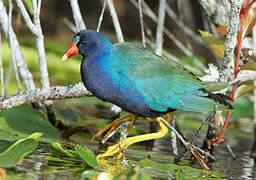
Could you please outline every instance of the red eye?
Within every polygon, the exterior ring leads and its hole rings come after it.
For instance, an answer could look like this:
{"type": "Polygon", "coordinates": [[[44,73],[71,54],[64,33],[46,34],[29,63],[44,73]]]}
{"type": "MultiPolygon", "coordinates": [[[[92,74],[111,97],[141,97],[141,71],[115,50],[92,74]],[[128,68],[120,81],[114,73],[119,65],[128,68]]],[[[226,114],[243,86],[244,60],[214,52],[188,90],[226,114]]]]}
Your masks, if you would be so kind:
{"type": "Polygon", "coordinates": [[[88,43],[86,41],[82,41],[81,44],[82,45],[86,45],[88,43]]]}

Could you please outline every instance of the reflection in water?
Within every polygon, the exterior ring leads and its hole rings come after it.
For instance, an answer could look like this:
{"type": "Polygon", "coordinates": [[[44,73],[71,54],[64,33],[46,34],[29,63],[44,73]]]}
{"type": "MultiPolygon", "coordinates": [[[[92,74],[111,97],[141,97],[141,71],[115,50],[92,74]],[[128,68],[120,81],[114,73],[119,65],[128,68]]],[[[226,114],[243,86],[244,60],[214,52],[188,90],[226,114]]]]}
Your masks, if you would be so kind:
{"type": "Polygon", "coordinates": [[[256,167],[253,159],[251,158],[250,157],[250,151],[245,151],[247,152],[244,152],[242,157],[241,158],[241,163],[243,167],[241,175],[241,179],[247,179],[245,180],[249,179],[248,180],[252,179],[252,176],[254,180],[255,178],[255,173],[254,175],[255,169],[256,167]]]}
{"type": "MultiPolygon", "coordinates": [[[[218,171],[223,173],[229,175],[229,179],[252,179],[252,178],[256,180],[256,174],[253,172],[256,172],[256,160],[254,163],[254,161],[250,156],[250,152],[253,141],[249,139],[238,137],[232,137],[230,136],[225,138],[225,142],[221,144],[215,149],[216,151],[215,155],[216,161],[210,164],[215,171],[218,171]],[[237,158],[238,159],[234,159],[232,155],[230,153],[227,147],[227,144],[229,144],[237,158]]],[[[154,145],[152,151],[157,152],[165,152],[170,154],[172,152],[170,144],[170,138],[168,135],[168,137],[155,140],[154,145]]],[[[202,143],[203,135],[200,136],[194,143],[200,147],[202,143]]],[[[196,163],[192,166],[200,168],[196,163]]],[[[182,150],[180,146],[179,151],[180,153],[182,150]]],[[[188,135],[187,133],[186,136],[188,135]]]]}

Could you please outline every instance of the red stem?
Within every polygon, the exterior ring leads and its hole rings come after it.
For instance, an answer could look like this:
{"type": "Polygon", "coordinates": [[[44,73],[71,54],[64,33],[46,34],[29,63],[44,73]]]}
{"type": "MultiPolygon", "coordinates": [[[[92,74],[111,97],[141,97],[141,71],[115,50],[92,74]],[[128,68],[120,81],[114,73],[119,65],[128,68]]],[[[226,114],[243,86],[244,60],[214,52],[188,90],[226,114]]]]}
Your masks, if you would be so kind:
{"type": "MultiPolygon", "coordinates": [[[[240,15],[240,19],[241,23],[240,28],[240,34],[238,44],[238,48],[237,52],[235,68],[234,73],[234,79],[236,79],[239,71],[239,64],[241,49],[243,37],[242,38],[243,32],[243,27],[244,13],[246,8],[248,4],[248,0],[247,0],[245,6],[245,1],[243,4],[240,15]]],[[[224,124],[221,131],[220,135],[216,138],[217,142],[220,142],[222,139],[225,133],[226,128],[227,128],[231,112],[232,111],[228,111],[224,124]]],[[[234,102],[235,100],[235,95],[236,87],[237,83],[234,83],[233,85],[232,94],[232,98],[234,102]]],[[[233,104],[234,103],[230,104],[233,105],[233,104]]]]}

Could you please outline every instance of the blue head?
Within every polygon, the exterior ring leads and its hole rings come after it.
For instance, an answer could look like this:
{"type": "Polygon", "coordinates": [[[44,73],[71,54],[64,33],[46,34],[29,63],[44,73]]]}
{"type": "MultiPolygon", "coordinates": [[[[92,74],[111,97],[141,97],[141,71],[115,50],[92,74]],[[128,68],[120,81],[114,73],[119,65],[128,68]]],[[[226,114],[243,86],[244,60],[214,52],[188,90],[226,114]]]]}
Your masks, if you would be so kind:
{"type": "Polygon", "coordinates": [[[63,61],[79,53],[80,54],[84,57],[94,57],[98,55],[103,55],[109,53],[112,49],[112,45],[105,37],[93,30],[83,30],[79,32],[74,36],[73,43],[69,49],[67,50],[62,59],[63,61]]]}

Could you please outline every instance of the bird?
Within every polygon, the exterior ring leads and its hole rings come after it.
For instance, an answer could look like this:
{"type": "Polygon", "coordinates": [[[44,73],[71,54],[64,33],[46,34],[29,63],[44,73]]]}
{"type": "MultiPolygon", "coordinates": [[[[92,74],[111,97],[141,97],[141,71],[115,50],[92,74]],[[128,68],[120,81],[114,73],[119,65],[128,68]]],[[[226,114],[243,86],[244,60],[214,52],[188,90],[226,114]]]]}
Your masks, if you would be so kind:
{"type": "Polygon", "coordinates": [[[143,119],[159,123],[160,128],[158,132],[129,137],[112,146],[109,146],[106,152],[97,156],[97,158],[104,158],[119,153],[116,157],[118,159],[122,157],[122,149],[126,149],[132,144],[143,141],[160,138],[164,136],[168,133],[168,129],[160,118],[165,118],[170,121],[174,118],[170,113],[176,110],[181,110],[201,112],[209,112],[215,110],[226,110],[234,108],[231,106],[232,98],[220,93],[212,93],[221,85],[216,82],[206,82],[202,81],[194,74],[186,69],[181,65],[170,59],[160,56],[136,43],[128,42],[117,43],[113,44],[101,34],[93,30],[87,29],[79,32],[75,35],[71,46],[65,53],[62,59],[64,61],[77,54],[82,55],[82,60],[80,68],[81,78],[84,86],[98,98],[104,101],[112,103],[126,110],[129,114],[114,121],[96,134],[97,137],[102,135],[106,130],[110,129],[108,135],[121,124],[126,121],[130,121],[129,130],[136,120],[143,119]]]}

